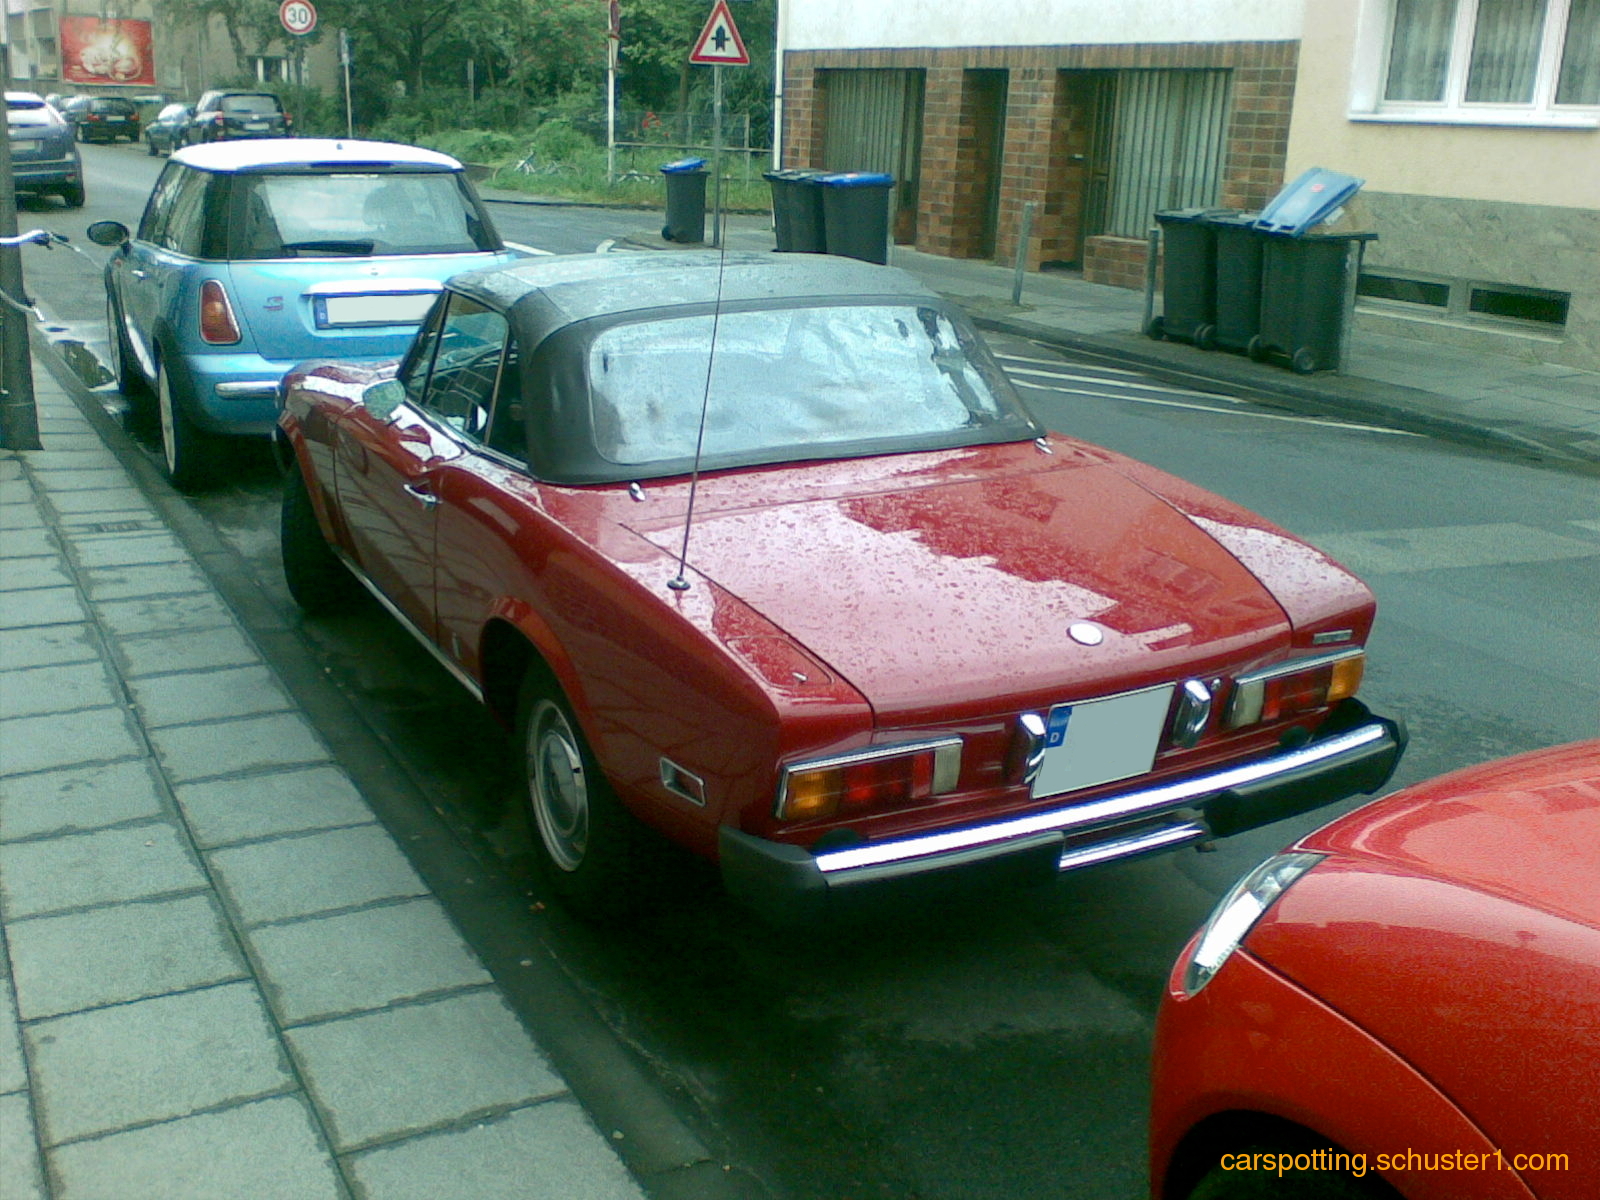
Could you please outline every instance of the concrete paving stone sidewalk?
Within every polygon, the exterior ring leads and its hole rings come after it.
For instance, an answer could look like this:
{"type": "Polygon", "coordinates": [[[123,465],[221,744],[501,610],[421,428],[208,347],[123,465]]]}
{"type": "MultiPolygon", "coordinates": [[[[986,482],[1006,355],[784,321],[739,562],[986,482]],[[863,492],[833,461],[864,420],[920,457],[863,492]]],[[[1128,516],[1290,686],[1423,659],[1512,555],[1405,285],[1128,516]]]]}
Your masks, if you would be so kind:
{"type": "Polygon", "coordinates": [[[7,1200],[437,1200],[441,1197],[636,1200],[644,1193],[501,995],[491,977],[188,554],[64,390],[42,369],[35,378],[43,451],[0,451],[0,1154],[0,1188],[7,1200]]]}

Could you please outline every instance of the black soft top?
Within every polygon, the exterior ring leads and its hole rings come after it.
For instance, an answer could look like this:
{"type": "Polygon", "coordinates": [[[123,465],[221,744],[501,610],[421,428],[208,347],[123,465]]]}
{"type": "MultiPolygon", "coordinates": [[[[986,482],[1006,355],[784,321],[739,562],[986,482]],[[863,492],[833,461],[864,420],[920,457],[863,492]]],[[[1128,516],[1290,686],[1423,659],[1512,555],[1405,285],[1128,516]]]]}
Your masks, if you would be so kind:
{"type": "Polygon", "coordinates": [[[830,256],[691,251],[683,252],[637,252],[541,257],[457,275],[450,287],[509,314],[526,354],[554,332],[580,321],[667,309],[691,309],[718,304],[728,308],[784,306],[806,301],[912,300],[942,304],[938,297],[913,276],[898,269],[830,256]]]}

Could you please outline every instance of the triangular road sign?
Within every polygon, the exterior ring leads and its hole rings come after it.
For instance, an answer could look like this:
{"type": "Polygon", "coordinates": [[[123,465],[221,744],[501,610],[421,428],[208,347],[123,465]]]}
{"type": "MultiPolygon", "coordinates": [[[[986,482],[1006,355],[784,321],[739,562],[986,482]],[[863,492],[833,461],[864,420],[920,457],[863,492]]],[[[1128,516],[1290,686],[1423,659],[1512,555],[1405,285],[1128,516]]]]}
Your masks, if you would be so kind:
{"type": "Polygon", "coordinates": [[[749,65],[750,59],[734,22],[726,0],[717,0],[690,56],[690,63],[712,65],[749,65]]]}

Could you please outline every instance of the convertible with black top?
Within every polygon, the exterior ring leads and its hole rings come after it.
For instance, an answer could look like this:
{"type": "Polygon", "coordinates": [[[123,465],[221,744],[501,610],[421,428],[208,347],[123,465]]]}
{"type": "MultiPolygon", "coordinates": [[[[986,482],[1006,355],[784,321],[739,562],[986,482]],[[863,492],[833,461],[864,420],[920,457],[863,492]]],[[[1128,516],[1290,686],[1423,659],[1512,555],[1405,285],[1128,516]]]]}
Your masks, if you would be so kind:
{"type": "Polygon", "coordinates": [[[1004,860],[1040,875],[1201,843],[1383,786],[1403,750],[1404,728],[1356,699],[1375,602],[1363,583],[1313,547],[1221,498],[1110,451],[1047,431],[1024,405],[963,313],[900,271],[827,256],[658,253],[542,258],[451,279],[403,361],[382,367],[309,363],[285,377],[279,432],[292,466],[283,507],[283,562],[292,593],[308,611],[336,609],[362,584],[511,729],[537,854],[554,890],[579,907],[608,908],[632,892],[663,835],[717,862],[731,892],[777,918],[805,918],[840,891],[1004,860]]]}

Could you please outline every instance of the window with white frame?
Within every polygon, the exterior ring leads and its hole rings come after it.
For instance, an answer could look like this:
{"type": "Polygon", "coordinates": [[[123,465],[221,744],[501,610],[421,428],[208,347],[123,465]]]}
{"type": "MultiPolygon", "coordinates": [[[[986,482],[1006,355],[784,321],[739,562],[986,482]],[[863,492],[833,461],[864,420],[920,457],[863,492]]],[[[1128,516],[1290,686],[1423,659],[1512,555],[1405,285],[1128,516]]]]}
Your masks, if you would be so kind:
{"type": "Polygon", "coordinates": [[[1372,118],[1503,123],[1593,124],[1600,115],[1600,0],[1388,0],[1386,39],[1381,74],[1373,80],[1371,114],[1372,118]]]}

